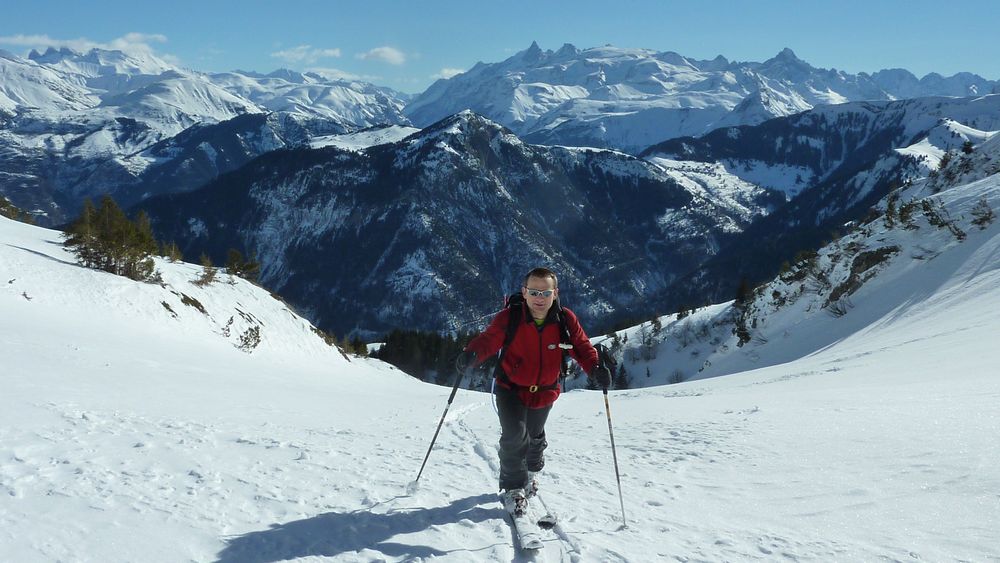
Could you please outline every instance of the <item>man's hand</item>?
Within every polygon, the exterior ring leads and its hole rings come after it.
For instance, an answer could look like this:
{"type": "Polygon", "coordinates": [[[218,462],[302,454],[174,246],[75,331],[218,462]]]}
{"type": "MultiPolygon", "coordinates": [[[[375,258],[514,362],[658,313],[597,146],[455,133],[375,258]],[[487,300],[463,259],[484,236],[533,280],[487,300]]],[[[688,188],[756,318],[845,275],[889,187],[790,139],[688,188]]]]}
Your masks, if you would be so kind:
{"type": "Polygon", "coordinates": [[[598,365],[591,371],[590,376],[602,389],[608,389],[611,384],[611,374],[607,367],[602,365],[598,365]]]}
{"type": "Polygon", "coordinates": [[[460,373],[464,373],[469,368],[475,365],[477,360],[477,354],[472,351],[463,351],[455,358],[455,368],[460,373]]]}

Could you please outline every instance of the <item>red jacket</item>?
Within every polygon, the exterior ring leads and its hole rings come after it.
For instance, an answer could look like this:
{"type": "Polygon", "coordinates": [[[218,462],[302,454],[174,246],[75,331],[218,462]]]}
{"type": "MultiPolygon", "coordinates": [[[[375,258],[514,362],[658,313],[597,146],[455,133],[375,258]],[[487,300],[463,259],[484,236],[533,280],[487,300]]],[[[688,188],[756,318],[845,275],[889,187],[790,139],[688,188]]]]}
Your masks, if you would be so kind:
{"type": "MultiPolygon", "coordinates": [[[[536,326],[527,306],[523,304],[522,321],[503,357],[501,367],[511,382],[520,387],[519,396],[522,402],[530,408],[541,408],[553,404],[560,394],[558,382],[561,370],[562,351],[558,346],[561,340],[559,324],[553,306],[541,329],[536,326]],[[532,392],[530,387],[536,385],[540,387],[555,386],[550,389],[542,389],[532,392]]],[[[493,320],[484,332],[472,340],[465,349],[477,353],[477,364],[498,353],[505,341],[510,309],[503,309],[493,320]]],[[[599,362],[597,351],[591,344],[576,316],[569,309],[561,308],[573,349],[568,352],[588,374],[599,362]]],[[[498,379],[497,385],[507,386],[498,379]]]]}

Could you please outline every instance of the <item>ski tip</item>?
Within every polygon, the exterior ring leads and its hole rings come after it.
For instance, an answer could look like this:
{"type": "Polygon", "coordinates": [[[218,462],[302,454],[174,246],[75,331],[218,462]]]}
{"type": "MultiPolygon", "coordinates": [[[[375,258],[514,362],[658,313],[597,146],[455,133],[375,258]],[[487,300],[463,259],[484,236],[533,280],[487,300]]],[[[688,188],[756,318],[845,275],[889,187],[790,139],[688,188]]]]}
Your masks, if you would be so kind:
{"type": "Polygon", "coordinates": [[[544,547],[544,543],[539,539],[535,540],[532,540],[522,543],[522,549],[526,550],[535,551],[542,549],[544,547]]]}

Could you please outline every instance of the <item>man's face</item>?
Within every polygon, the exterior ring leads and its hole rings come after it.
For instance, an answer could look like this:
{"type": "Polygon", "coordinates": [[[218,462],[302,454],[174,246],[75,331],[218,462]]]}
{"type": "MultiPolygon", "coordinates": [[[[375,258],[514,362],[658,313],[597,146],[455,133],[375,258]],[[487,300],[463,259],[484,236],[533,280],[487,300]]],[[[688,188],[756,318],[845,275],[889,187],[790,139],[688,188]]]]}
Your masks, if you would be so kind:
{"type": "Polygon", "coordinates": [[[534,318],[539,319],[544,318],[558,296],[558,289],[555,288],[555,283],[553,279],[548,277],[542,278],[532,276],[528,278],[526,285],[522,290],[522,295],[527,303],[534,318]],[[547,297],[544,292],[550,292],[547,297]]]}

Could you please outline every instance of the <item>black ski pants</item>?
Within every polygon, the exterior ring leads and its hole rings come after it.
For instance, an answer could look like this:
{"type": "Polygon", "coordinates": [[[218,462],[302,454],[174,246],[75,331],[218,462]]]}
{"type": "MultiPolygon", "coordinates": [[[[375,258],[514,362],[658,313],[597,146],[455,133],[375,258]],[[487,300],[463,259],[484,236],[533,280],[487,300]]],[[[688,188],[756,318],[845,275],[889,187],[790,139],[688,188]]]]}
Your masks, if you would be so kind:
{"type": "Polygon", "coordinates": [[[499,445],[500,473],[500,489],[504,490],[524,487],[526,483],[528,471],[536,472],[541,470],[544,464],[543,452],[547,445],[544,426],[552,406],[535,409],[530,409],[523,404],[515,390],[507,389],[498,384],[495,387],[496,402],[501,426],[501,435],[499,445]]]}

